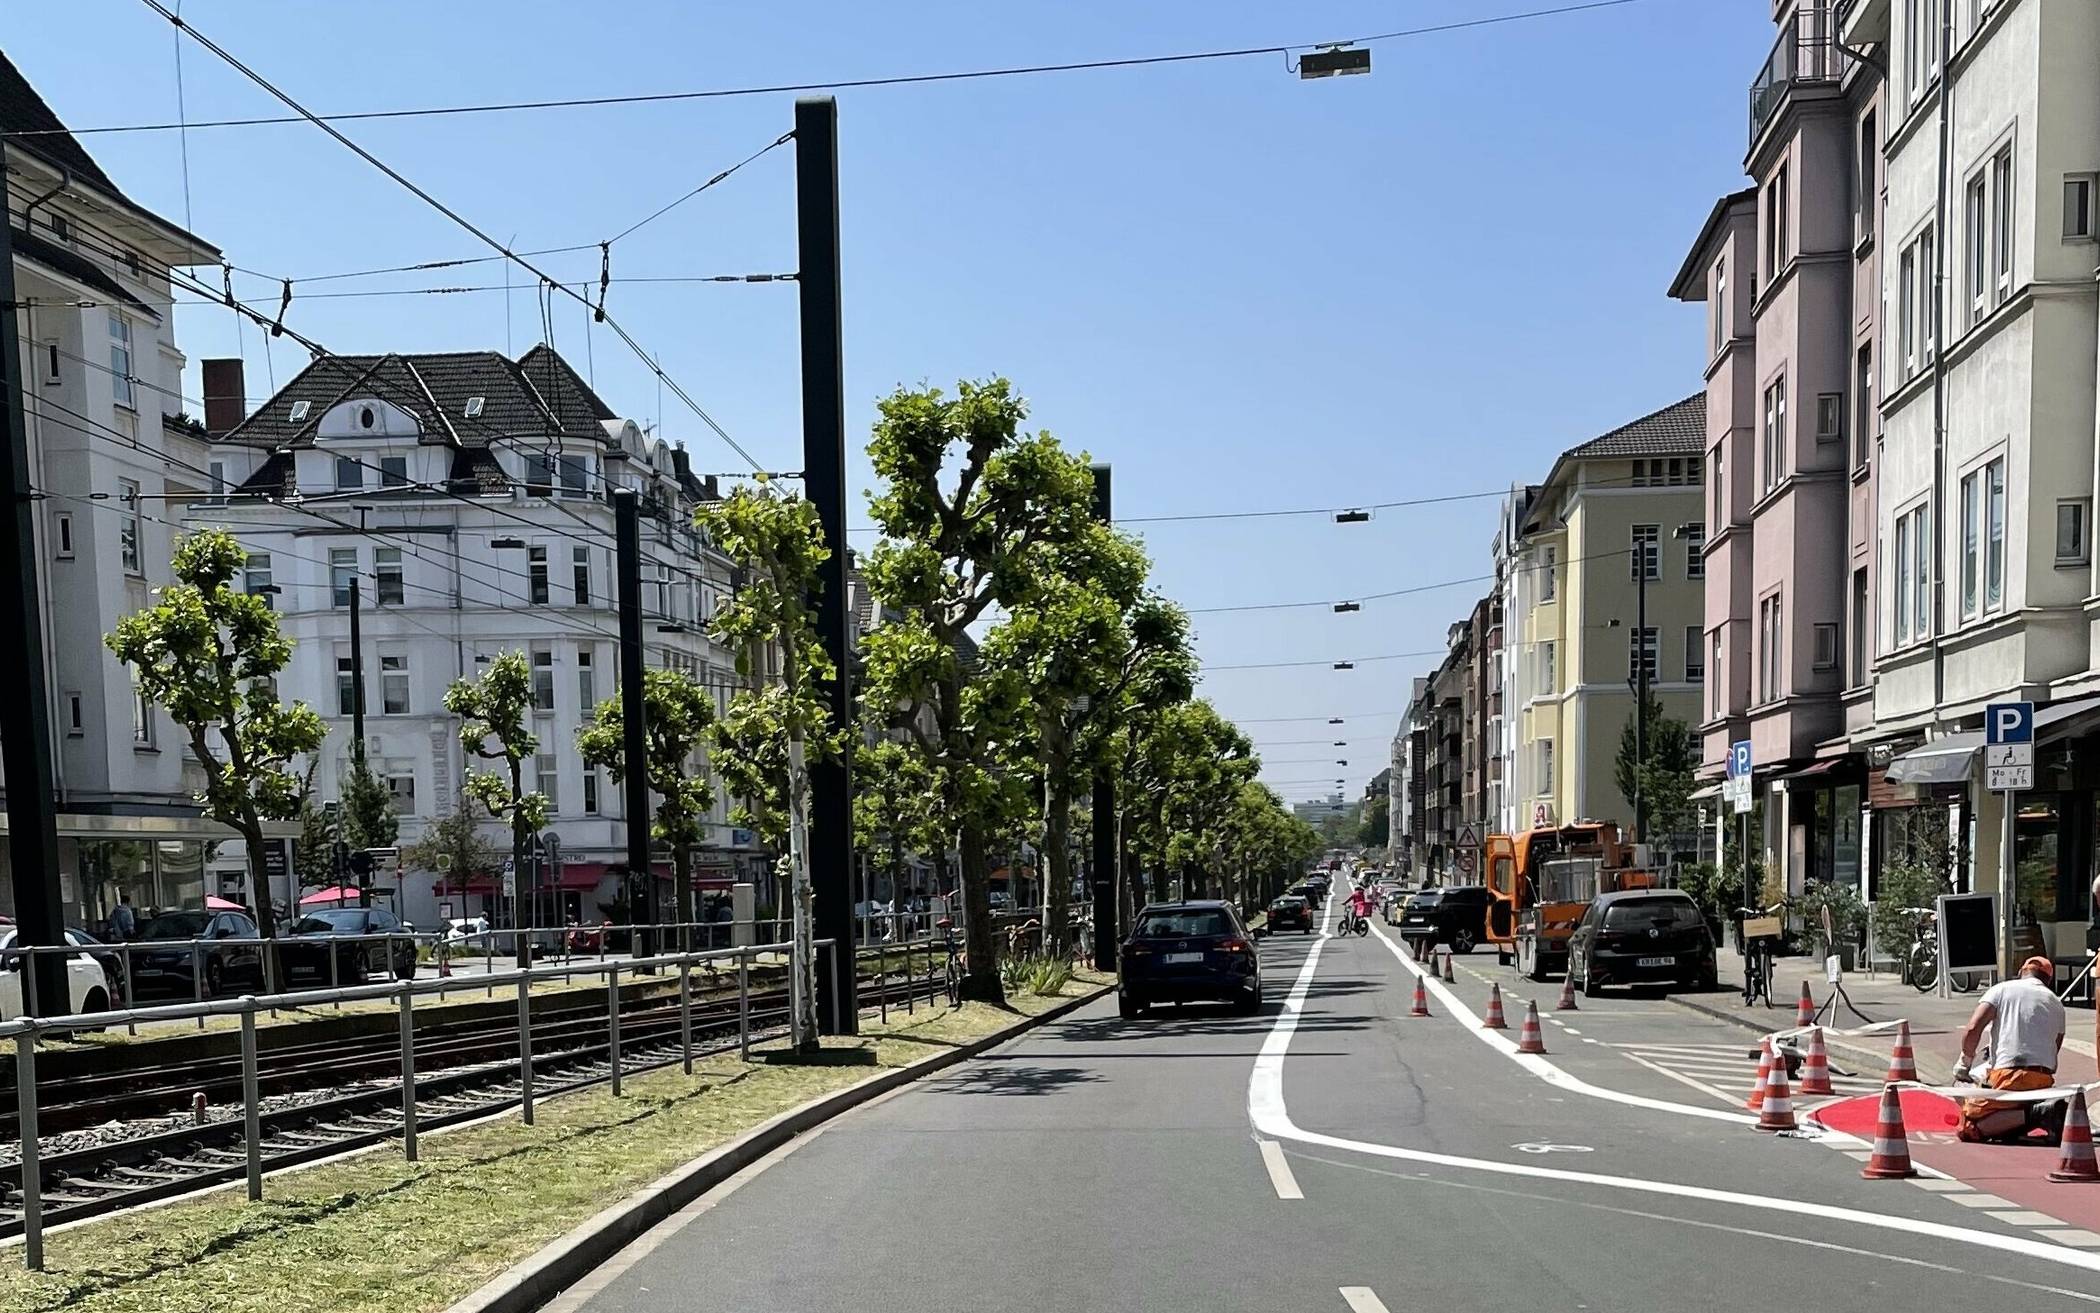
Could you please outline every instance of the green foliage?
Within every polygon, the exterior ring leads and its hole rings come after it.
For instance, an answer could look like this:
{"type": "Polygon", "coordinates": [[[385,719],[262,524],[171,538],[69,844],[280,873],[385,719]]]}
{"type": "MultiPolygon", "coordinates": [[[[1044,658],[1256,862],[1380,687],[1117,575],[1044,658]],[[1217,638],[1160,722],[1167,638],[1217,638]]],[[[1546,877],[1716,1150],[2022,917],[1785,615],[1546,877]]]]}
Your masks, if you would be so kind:
{"type": "Polygon", "coordinates": [[[1733,865],[1719,866],[1709,862],[1696,862],[1682,867],[1677,878],[1677,887],[1691,896],[1708,919],[1725,922],[1733,919],[1736,909],[1742,906],[1740,871],[1733,865]]]}
{"type": "Polygon", "coordinates": [[[1901,960],[1907,953],[1916,930],[1917,916],[1909,909],[1934,907],[1936,897],[1951,890],[1945,877],[1929,857],[1915,851],[1904,851],[1887,860],[1877,881],[1872,933],[1875,945],[1885,957],[1901,960]]]}
{"type": "Polygon", "coordinates": [[[462,794],[457,807],[449,814],[425,825],[422,839],[403,850],[402,859],[406,868],[443,872],[449,881],[460,881],[476,875],[493,873],[500,868],[500,852],[484,836],[470,798],[462,794]]]}
{"type": "Polygon", "coordinates": [[[1816,957],[1823,957],[1834,951],[1833,944],[1856,943],[1859,931],[1867,924],[1867,907],[1854,886],[1833,881],[1817,881],[1793,902],[1793,909],[1801,915],[1804,934],[1811,951],[1816,957]],[[1830,931],[1826,935],[1824,925],[1826,913],[1830,924],[1830,931]]]}
{"type": "Polygon", "coordinates": [[[344,779],[341,800],[342,809],[341,822],[342,838],[354,849],[392,847],[398,837],[399,819],[390,790],[359,754],[344,779]]]}
{"type": "Polygon", "coordinates": [[[530,728],[532,704],[531,672],[525,654],[511,651],[494,657],[478,679],[456,679],[444,697],[445,709],[460,718],[459,738],[470,755],[484,760],[505,762],[505,772],[471,771],[462,791],[492,815],[510,821],[516,837],[545,826],[550,812],[545,795],[522,789],[522,763],[536,753],[539,741],[530,728]]]}
{"type": "Polygon", "coordinates": [[[1039,997],[1056,997],[1062,993],[1073,977],[1074,969],[1070,958],[1060,954],[1045,954],[1028,960],[1021,985],[1027,992],[1039,997]]]}
{"type": "Polygon", "coordinates": [[[1237,874],[1231,862],[1231,833],[1224,824],[1234,808],[1246,805],[1240,791],[1260,770],[1250,742],[1204,700],[1172,704],[1146,720],[1141,732],[1130,740],[1123,773],[1126,816],[1132,844],[1144,866],[1175,871],[1190,866],[1230,879],[1237,874]]]}
{"type": "Polygon", "coordinates": [[[945,850],[949,838],[942,820],[940,778],[922,754],[890,739],[860,744],[855,758],[853,812],[856,846],[869,852],[887,848],[895,855],[945,850]]]}
{"type": "Polygon", "coordinates": [[[1358,845],[1368,849],[1383,849],[1388,845],[1390,837],[1389,808],[1389,798],[1385,796],[1374,796],[1365,807],[1356,838],[1358,845]]]}
{"type": "Polygon", "coordinates": [[[339,836],[335,822],[313,796],[313,780],[317,763],[310,762],[304,778],[299,815],[301,829],[293,850],[293,872],[299,890],[322,888],[334,883],[333,846],[339,836]]]}
{"type": "MultiPolygon", "coordinates": [[[[1691,799],[1699,757],[1691,731],[1684,721],[1664,714],[1660,702],[1651,695],[1647,705],[1647,755],[1644,763],[1637,751],[1637,725],[1631,715],[1624,725],[1614,765],[1614,778],[1630,809],[1638,792],[1645,805],[1649,839],[1688,832],[1696,826],[1696,808],[1691,799]]],[[[1624,818],[1630,832],[1632,815],[1624,818]]]]}
{"type": "Polygon", "coordinates": [[[292,649],[266,599],[231,586],[248,555],[230,533],[208,528],[183,539],[172,556],[173,582],[161,590],[159,603],[124,618],[105,640],[111,651],[132,670],[135,683],[148,701],[165,709],[186,734],[193,756],[205,772],[206,786],[198,799],[206,816],[232,828],[246,840],[259,922],[264,934],[274,933],[274,920],[264,868],[262,821],[297,817],[303,792],[302,775],[291,770],[292,758],[317,751],[327,733],[320,716],[304,703],[281,704],[275,680],[288,664],[292,649]]]}
{"type": "MultiPolygon", "coordinates": [[[[657,802],[651,828],[652,838],[672,850],[677,917],[682,923],[694,920],[689,852],[706,838],[706,818],[716,800],[708,776],[695,770],[696,758],[706,744],[716,717],[713,698],[687,671],[661,668],[643,672],[645,775],[657,802]]],[[[577,747],[585,763],[607,768],[615,785],[624,785],[626,774],[624,709],[620,698],[603,700],[577,735],[577,747]]]]}

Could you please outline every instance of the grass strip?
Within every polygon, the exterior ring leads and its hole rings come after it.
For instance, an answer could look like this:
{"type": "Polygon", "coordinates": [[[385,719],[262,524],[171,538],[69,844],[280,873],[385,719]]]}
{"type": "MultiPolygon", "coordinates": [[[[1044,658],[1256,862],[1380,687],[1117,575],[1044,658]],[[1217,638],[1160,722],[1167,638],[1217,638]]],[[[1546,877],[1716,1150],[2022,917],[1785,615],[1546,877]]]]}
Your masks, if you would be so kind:
{"type": "MultiPolygon", "coordinates": [[[[47,1272],[22,1272],[19,1246],[0,1249],[0,1313],[195,1313],[280,1313],[287,1309],[327,1309],[335,1313],[407,1313],[442,1309],[595,1213],[772,1116],[871,1075],[869,1065],[814,1066],[740,1062],[733,1054],[698,1062],[691,1078],[674,1068],[631,1078],[621,1099],[600,1088],[540,1103],[531,1128],[511,1117],[422,1140],[422,1161],[406,1164],[394,1147],[266,1180],[264,1201],[250,1204],[238,1184],[197,1199],[102,1220],[46,1236],[47,1272]]],[[[1091,970],[1076,974],[1058,998],[1016,993],[1007,1008],[920,1006],[913,1015],[894,1010],[886,1026],[865,1018],[859,1039],[826,1041],[826,1048],[873,1050],[876,1067],[902,1067],[941,1047],[967,1043],[1107,982],[1091,970]]]]}

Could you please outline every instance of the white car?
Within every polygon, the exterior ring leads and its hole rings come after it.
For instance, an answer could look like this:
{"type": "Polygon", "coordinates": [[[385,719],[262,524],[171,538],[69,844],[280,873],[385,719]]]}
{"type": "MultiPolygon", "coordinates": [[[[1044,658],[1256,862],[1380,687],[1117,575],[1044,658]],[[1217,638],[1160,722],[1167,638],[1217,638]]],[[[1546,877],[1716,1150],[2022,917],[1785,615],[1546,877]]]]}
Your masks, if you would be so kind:
{"type": "MultiPolygon", "coordinates": [[[[70,1012],[75,1014],[108,1011],[113,1005],[107,977],[101,965],[83,952],[76,952],[65,959],[70,1012]]],[[[13,926],[0,928],[0,1021],[13,1019],[23,1014],[23,955],[11,953],[17,933],[13,926]]],[[[40,1007],[40,1011],[49,1012],[49,1007],[40,1007]]]]}
{"type": "Polygon", "coordinates": [[[443,938],[445,944],[450,948],[472,947],[478,950],[490,942],[491,926],[487,917],[475,916],[451,920],[445,923],[443,938]]]}

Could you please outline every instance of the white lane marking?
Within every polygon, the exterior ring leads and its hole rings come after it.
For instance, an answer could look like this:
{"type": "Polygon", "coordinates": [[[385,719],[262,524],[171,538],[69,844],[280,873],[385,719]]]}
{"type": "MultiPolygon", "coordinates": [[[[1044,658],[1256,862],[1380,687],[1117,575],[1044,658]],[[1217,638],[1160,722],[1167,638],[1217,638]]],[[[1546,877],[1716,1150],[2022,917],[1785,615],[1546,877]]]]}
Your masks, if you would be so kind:
{"type": "Polygon", "coordinates": [[[1655,1063],[1629,1052],[1620,1054],[1630,1061],[1707,1094],[1732,1107],[1742,1107],[1741,1101],[1714,1086],[1672,1069],[1655,1063]]]}
{"type": "Polygon", "coordinates": [[[1579,1036],[1582,1032],[1574,1027],[1566,1026],[1565,1023],[1557,1023],[1561,1024],[1568,1034],[1572,1036],[1579,1036]]]}
{"type": "Polygon", "coordinates": [[[1369,1287],[1339,1287],[1339,1292],[1344,1299],[1352,1313],[1389,1313],[1387,1307],[1369,1287]]]}
{"type": "Polygon", "coordinates": [[[2061,1226],[2061,1220],[2043,1213],[2027,1210],[2015,1210],[2013,1211],[1991,1211],[1987,1215],[2001,1222],[2011,1225],[2032,1228],[2049,1228],[2061,1226]]]}
{"type": "Polygon", "coordinates": [[[1973,1188],[1966,1183],[1952,1178],[1936,1177],[1915,1178],[1912,1183],[1920,1188],[1937,1193],[1967,1193],[1973,1188]]]}
{"type": "Polygon", "coordinates": [[[2011,1201],[1987,1193],[1959,1194],[1949,1193],[1941,1197],[1967,1207],[1981,1209],[1993,1208],[2008,1209],[2015,1207],[2011,1201]]]}
{"type": "MultiPolygon", "coordinates": [[[[1868,1228],[1970,1245],[2100,1274],[2100,1255],[2028,1238],[1814,1202],[1761,1196],[1702,1186],[1468,1157],[1332,1136],[1300,1129],[1290,1118],[1283,1092],[1284,1061],[1318,967],[1327,937],[1324,931],[1311,947],[1253,1065],[1248,1091],[1248,1112],[1257,1131],[1267,1136],[1342,1151],[1479,1173],[1553,1181],[1670,1198],[1689,1199],[1793,1216],[1849,1223],[1868,1228]]],[[[1440,990],[1448,1007],[1462,1011],[1455,998],[1440,990]]],[[[1492,1036],[1508,1048],[1514,1048],[1504,1037],[1492,1036]]]]}
{"type": "Polygon", "coordinates": [[[1258,1144],[1262,1159],[1277,1195],[1282,1200],[1302,1200],[1304,1196],[1287,1161],[1280,1145],[1274,1139],[1259,1139],[1258,1144]]]}
{"type": "Polygon", "coordinates": [[[2038,1234],[2062,1244],[2073,1246],[2091,1248],[2100,1248],[2100,1235],[2088,1230],[2067,1228],[2063,1229],[2038,1231],[2038,1234]]]}

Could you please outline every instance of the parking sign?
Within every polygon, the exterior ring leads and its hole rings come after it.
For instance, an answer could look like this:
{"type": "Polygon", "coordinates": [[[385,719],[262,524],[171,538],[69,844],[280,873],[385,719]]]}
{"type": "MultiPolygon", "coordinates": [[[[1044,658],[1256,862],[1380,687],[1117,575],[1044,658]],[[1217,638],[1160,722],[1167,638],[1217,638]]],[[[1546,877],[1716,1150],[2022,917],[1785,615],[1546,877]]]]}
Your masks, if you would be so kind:
{"type": "Polygon", "coordinates": [[[1987,705],[1985,713],[1985,746],[1986,788],[1995,791],[2016,791],[2034,788],[2033,703],[2023,701],[1987,705]]]}

